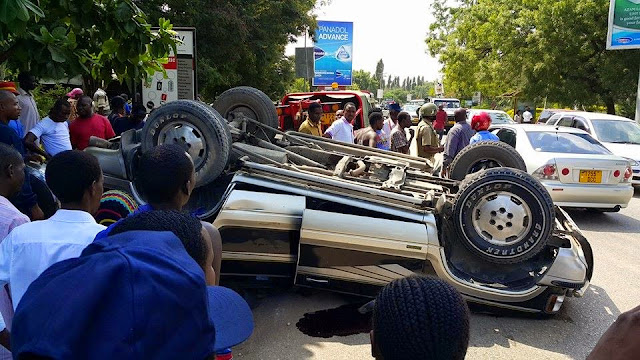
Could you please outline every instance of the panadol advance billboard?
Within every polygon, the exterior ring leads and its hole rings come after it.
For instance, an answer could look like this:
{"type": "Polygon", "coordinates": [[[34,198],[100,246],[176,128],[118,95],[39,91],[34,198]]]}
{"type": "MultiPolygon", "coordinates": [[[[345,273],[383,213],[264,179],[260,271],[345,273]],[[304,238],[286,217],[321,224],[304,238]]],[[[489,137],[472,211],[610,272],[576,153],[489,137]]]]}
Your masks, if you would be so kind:
{"type": "Polygon", "coordinates": [[[609,16],[609,25],[607,41],[607,49],[611,50],[620,49],[640,49],[640,0],[611,0],[609,16]]]}
{"type": "Polygon", "coordinates": [[[336,82],[340,86],[352,86],[353,32],[353,22],[318,21],[318,29],[316,29],[316,40],[314,48],[314,69],[313,86],[329,86],[336,82]]]}

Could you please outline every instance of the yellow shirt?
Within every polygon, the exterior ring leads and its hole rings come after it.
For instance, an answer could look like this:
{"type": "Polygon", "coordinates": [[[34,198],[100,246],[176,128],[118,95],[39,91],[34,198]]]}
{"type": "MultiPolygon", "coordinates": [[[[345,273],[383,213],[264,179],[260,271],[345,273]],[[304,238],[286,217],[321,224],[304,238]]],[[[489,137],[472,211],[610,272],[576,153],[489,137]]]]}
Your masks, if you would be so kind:
{"type": "Polygon", "coordinates": [[[309,120],[305,120],[301,125],[297,132],[299,132],[313,135],[318,137],[322,136],[321,124],[319,123],[316,125],[312,124],[309,120]]]}

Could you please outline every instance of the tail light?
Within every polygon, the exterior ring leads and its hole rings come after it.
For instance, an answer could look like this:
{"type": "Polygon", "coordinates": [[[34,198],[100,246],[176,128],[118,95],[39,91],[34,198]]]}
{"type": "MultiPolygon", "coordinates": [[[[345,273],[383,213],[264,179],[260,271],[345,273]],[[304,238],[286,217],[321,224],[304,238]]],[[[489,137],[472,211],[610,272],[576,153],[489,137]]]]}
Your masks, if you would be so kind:
{"type": "Polygon", "coordinates": [[[535,171],[534,171],[532,175],[537,178],[543,180],[558,180],[559,178],[556,165],[555,166],[555,162],[552,161],[548,163],[539,168],[535,171]]]}
{"type": "Polygon", "coordinates": [[[324,113],[328,113],[332,111],[331,110],[329,105],[324,105],[322,106],[323,110],[324,113]]]}
{"type": "Polygon", "coordinates": [[[284,113],[283,112],[281,108],[277,108],[276,111],[277,111],[277,115],[280,116],[284,113]]]}
{"type": "Polygon", "coordinates": [[[631,178],[633,173],[631,167],[627,167],[624,174],[623,182],[629,182],[631,178]]]}

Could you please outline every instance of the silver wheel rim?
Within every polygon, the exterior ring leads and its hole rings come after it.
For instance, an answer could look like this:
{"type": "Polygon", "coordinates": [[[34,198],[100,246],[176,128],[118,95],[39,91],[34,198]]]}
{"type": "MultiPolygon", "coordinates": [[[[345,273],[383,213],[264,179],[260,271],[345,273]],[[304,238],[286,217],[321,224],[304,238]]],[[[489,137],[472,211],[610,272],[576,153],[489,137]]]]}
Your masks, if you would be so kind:
{"type": "Polygon", "coordinates": [[[501,191],[485,194],[472,210],[472,224],[477,233],[485,240],[493,245],[502,246],[507,246],[520,241],[527,234],[531,227],[531,211],[528,205],[519,197],[511,193],[501,191]]]}
{"type": "Polygon", "coordinates": [[[158,138],[158,145],[163,144],[175,144],[181,146],[191,157],[194,163],[194,166],[197,170],[205,161],[205,143],[201,131],[196,127],[189,123],[181,121],[168,123],[160,132],[158,138]]]}

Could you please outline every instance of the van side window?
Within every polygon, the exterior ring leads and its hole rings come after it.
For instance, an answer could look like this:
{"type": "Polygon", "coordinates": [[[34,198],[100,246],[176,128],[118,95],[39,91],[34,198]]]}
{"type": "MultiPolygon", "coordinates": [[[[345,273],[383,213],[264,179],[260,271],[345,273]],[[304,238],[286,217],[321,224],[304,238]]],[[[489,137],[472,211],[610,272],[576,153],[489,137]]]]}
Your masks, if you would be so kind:
{"type": "Polygon", "coordinates": [[[508,144],[514,148],[516,147],[516,134],[513,130],[509,129],[500,129],[496,135],[497,135],[500,140],[500,141],[504,142],[508,144]]]}

